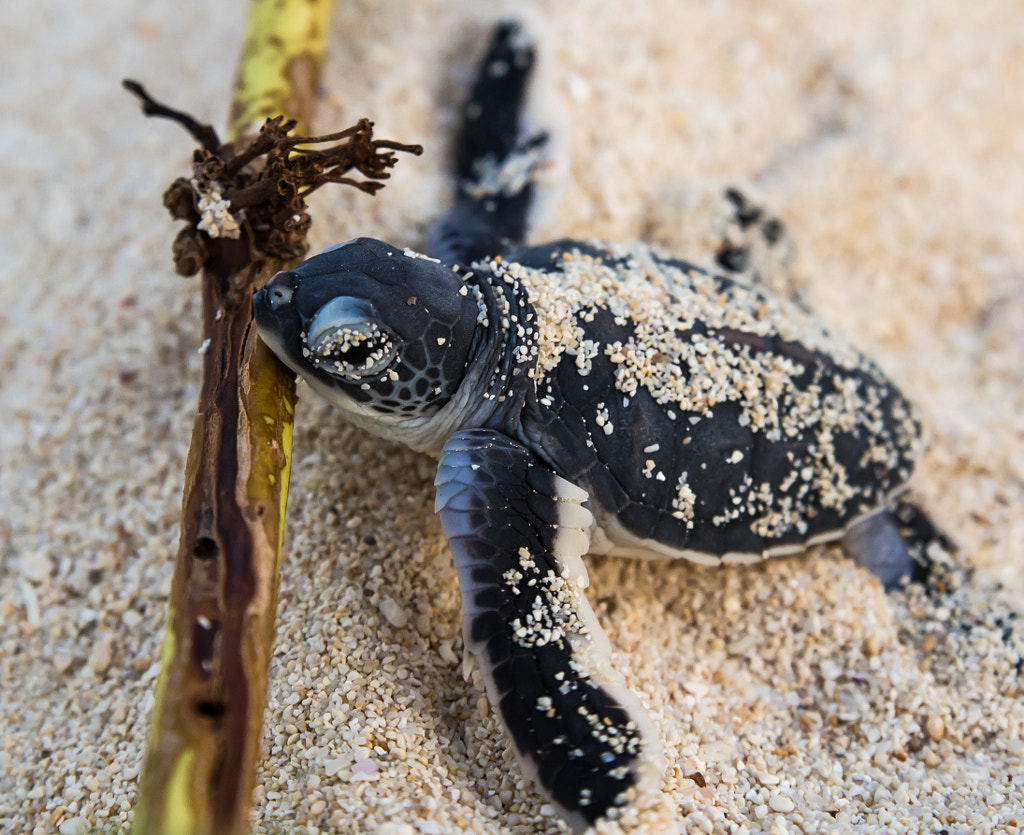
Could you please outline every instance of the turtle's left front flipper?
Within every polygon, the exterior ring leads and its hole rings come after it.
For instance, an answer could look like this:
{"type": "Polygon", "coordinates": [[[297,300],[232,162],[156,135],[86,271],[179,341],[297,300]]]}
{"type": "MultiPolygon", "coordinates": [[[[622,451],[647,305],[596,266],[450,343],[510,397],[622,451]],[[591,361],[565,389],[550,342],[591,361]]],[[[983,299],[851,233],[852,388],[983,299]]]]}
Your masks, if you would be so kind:
{"type": "Polygon", "coordinates": [[[522,765],[578,832],[602,818],[614,818],[659,780],[659,746],[656,730],[641,705],[610,665],[607,640],[582,591],[588,580],[580,557],[588,549],[592,514],[582,505],[588,494],[545,467],[522,445],[499,432],[479,429],[456,432],[445,445],[438,470],[436,508],[455,559],[461,587],[465,643],[480,662],[491,703],[503,720],[522,765]]]}
{"type": "Polygon", "coordinates": [[[496,256],[525,241],[535,197],[536,179],[546,157],[549,140],[546,132],[523,134],[524,108],[535,61],[535,48],[532,40],[520,24],[506,20],[495,27],[487,52],[478,67],[476,80],[463,110],[463,121],[455,143],[456,202],[427,232],[424,246],[426,253],[447,263],[469,264],[478,259],[496,256]]]}

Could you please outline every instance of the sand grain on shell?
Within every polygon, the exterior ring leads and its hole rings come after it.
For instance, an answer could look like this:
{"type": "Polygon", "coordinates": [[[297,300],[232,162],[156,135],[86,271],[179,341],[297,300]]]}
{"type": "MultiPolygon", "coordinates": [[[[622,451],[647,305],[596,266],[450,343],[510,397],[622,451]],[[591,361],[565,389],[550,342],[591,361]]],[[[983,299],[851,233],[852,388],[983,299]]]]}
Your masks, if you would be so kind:
{"type": "MultiPolygon", "coordinates": [[[[589,598],[608,630],[617,662],[666,737],[665,803],[634,823],[656,830],[659,816],[680,810],[685,832],[1018,832],[1024,820],[1022,696],[993,581],[1019,599],[1024,585],[1024,289],[1024,180],[1019,172],[1019,129],[1024,120],[1024,17],[1013,0],[937,1],[912,7],[841,0],[820,8],[789,0],[708,5],[647,0],[622,11],[584,0],[528,6],[543,25],[541,119],[566,151],[548,175],[552,204],[543,234],[630,241],[641,237],[704,264],[716,222],[706,197],[729,183],[751,183],[796,238],[803,291],[823,320],[877,360],[919,407],[931,437],[915,482],[924,502],[979,568],[975,585],[957,586],[944,610],[921,598],[891,599],[831,549],[761,567],[707,571],[690,565],[591,560],[589,598]]],[[[218,123],[226,110],[244,5],[42,1],[7,12],[0,53],[0,176],[7,185],[0,206],[0,390],[6,419],[0,449],[0,830],[15,833],[83,832],[94,826],[125,831],[135,801],[176,539],[181,474],[196,397],[200,344],[196,287],[173,276],[167,251],[173,234],[157,195],[188,164],[189,142],[173,126],[143,121],[118,84],[124,74],[152,82],[155,92],[218,123]]],[[[257,832],[558,833],[554,810],[521,781],[476,675],[463,679],[456,578],[432,512],[431,461],[352,430],[306,391],[300,409],[274,679],[255,814],[257,832]]],[[[382,136],[426,145],[424,157],[403,161],[379,198],[342,190],[316,196],[316,245],[367,234],[415,248],[426,222],[447,199],[446,146],[485,26],[480,5],[449,0],[338,3],[319,123],[324,130],[370,116],[382,136]]]]}

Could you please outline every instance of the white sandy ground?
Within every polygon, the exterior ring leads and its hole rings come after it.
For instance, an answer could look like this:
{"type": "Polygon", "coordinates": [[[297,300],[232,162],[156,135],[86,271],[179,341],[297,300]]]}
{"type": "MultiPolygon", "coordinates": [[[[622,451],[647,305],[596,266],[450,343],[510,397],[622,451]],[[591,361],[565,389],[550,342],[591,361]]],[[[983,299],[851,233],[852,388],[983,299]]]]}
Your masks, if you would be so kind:
{"type": "MultiPolygon", "coordinates": [[[[543,41],[541,121],[558,130],[562,154],[551,175],[547,234],[649,239],[699,258],[699,195],[732,183],[750,184],[786,222],[798,244],[807,297],[824,319],[878,358],[921,408],[932,438],[915,483],[925,505],[963,547],[978,576],[944,611],[890,597],[832,548],[746,570],[592,560],[590,598],[610,634],[619,666],[661,726],[668,758],[663,789],[681,831],[731,833],[1016,833],[1024,824],[1024,697],[1013,667],[1021,636],[1004,641],[996,617],[1024,593],[1024,15],[1018,0],[834,0],[555,2],[527,3],[543,41]]],[[[0,832],[83,833],[92,825],[124,831],[135,799],[176,542],[178,502],[200,364],[197,285],[173,276],[167,251],[174,231],[158,202],[163,185],[186,168],[191,144],[174,125],[144,120],[118,82],[126,74],[148,81],[157,95],[223,124],[245,4],[40,1],[5,7],[0,28],[0,398],[0,832]]],[[[518,774],[476,680],[463,680],[456,577],[432,512],[432,462],[353,430],[302,389],[267,746],[254,808],[258,832],[557,833],[561,824],[518,774]]],[[[325,131],[370,115],[384,137],[425,143],[426,155],[401,161],[391,185],[375,200],[351,190],[325,194],[314,207],[317,246],[365,233],[415,246],[428,219],[446,205],[445,143],[489,20],[492,4],[450,0],[367,0],[339,3],[318,124],[325,131]]]]}

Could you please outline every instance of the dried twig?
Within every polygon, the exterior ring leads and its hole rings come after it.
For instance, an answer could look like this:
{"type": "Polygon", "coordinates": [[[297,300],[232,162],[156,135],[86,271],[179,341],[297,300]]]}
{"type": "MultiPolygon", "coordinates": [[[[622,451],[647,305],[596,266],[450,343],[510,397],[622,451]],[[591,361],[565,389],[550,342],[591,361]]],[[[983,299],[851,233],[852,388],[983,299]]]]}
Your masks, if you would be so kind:
{"type": "Polygon", "coordinates": [[[154,100],[138,82],[126,80],[123,85],[142,100],[145,115],[165,117],[182,124],[202,146],[194,152],[192,178],[178,178],[164,194],[164,203],[174,218],[187,221],[174,246],[175,267],[181,275],[195,275],[205,262],[207,238],[240,238],[244,229],[256,256],[288,261],[302,257],[308,250],[306,239],[310,223],[305,200],[309,194],[328,183],[349,185],[375,195],[397,160],[394,150],[420,154],[421,146],[373,139],[373,123],[365,119],[345,130],[320,136],[291,135],[297,123],[280,116],[266,120],[255,139],[237,149],[234,143],[222,144],[213,128],[154,100]],[[359,181],[345,175],[354,170],[369,179],[359,181]],[[326,148],[309,147],[329,142],[339,143],[326,148]]]}
{"type": "Polygon", "coordinates": [[[419,152],[419,147],[372,139],[372,124],[365,120],[344,131],[322,137],[292,136],[296,121],[268,117],[254,139],[241,139],[242,129],[278,112],[307,121],[329,13],[327,0],[254,0],[236,88],[231,141],[222,143],[213,128],[154,100],[134,81],[124,85],[142,100],[146,114],[169,118],[183,125],[201,146],[194,154],[192,177],[175,181],[163,196],[171,215],[187,223],[173,245],[176,269],[187,276],[202,270],[203,376],[185,476],[180,538],[147,757],[133,827],[134,832],[228,835],[245,832],[261,739],[278,588],[279,562],[291,449],[294,378],[257,338],[251,322],[251,293],[284,262],[304,255],[309,222],[304,197],[327,182],[346,183],[374,194],[396,160],[393,151],[419,152]],[[350,171],[361,173],[368,180],[352,180],[350,171]],[[327,149],[304,147],[337,141],[327,149]]]}

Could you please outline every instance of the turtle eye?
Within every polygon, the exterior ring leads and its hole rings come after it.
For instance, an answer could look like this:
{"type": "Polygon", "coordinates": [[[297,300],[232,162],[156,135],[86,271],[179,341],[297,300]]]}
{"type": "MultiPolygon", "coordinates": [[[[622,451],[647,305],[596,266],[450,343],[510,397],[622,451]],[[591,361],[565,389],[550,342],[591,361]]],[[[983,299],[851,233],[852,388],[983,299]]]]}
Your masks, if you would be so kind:
{"type": "Polygon", "coordinates": [[[378,375],[391,364],[397,355],[400,341],[396,335],[378,320],[372,306],[364,300],[347,297],[338,297],[322,307],[312,319],[304,337],[304,354],[316,367],[333,376],[348,380],[357,380],[378,375]]]}

